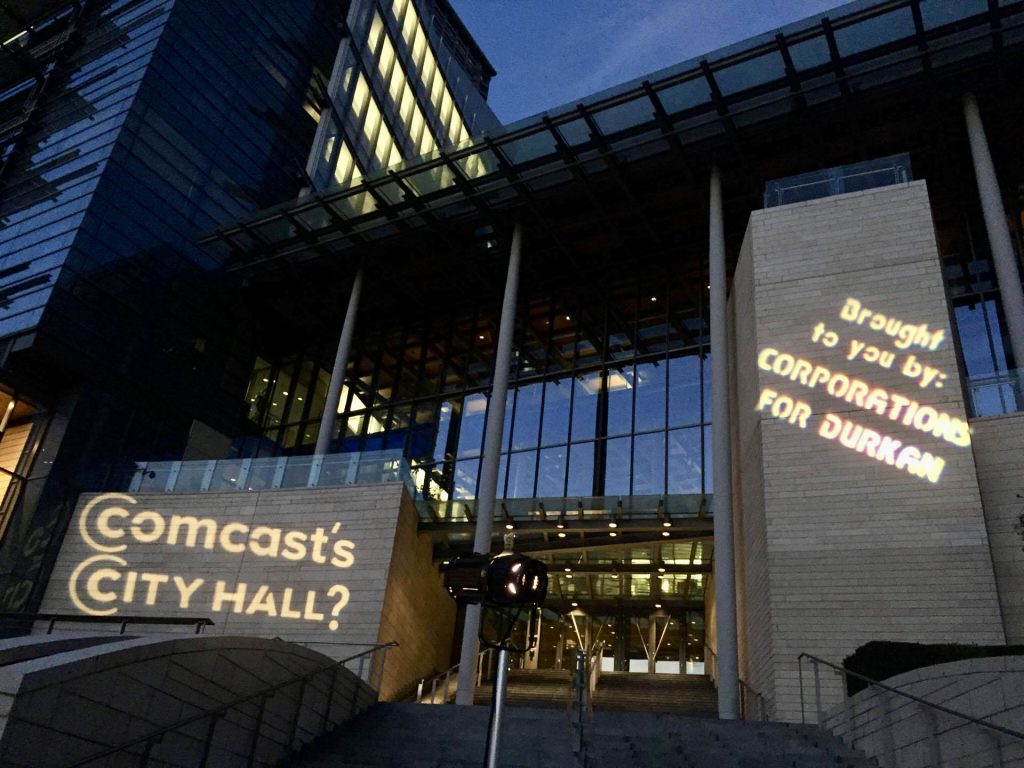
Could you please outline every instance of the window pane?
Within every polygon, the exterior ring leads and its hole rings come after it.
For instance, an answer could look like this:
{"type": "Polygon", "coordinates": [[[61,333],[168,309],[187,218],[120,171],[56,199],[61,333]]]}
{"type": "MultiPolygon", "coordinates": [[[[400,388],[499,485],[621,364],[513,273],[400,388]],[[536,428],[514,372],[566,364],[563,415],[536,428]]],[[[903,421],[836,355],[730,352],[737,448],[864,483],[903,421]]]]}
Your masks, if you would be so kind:
{"type": "Polygon", "coordinates": [[[568,442],[569,436],[570,397],[571,387],[569,378],[547,382],[545,386],[545,396],[543,412],[543,423],[541,445],[547,445],[568,442]]]}
{"type": "Polygon", "coordinates": [[[654,429],[664,429],[665,423],[665,397],[666,373],[667,365],[663,362],[657,363],[646,363],[637,365],[637,371],[636,380],[635,431],[639,432],[654,429]]]}
{"type": "Polygon", "coordinates": [[[669,360],[668,370],[669,382],[669,426],[678,426],[696,424],[701,422],[700,367],[700,357],[693,355],[669,360]]]}
{"type": "Polygon", "coordinates": [[[513,442],[512,449],[532,448],[537,446],[540,424],[541,403],[543,384],[534,384],[529,386],[521,387],[517,390],[515,414],[515,425],[512,438],[513,442]]]}
{"type": "Polygon", "coordinates": [[[590,496],[593,492],[594,443],[590,442],[571,445],[569,449],[570,453],[567,492],[567,497],[579,497],[590,496]]]}
{"type": "Polygon", "coordinates": [[[608,406],[607,431],[608,436],[627,434],[632,432],[632,418],[634,374],[631,366],[620,371],[616,369],[609,369],[607,373],[608,406]]]}
{"type": "Polygon", "coordinates": [[[562,497],[564,493],[566,462],[566,447],[562,447],[545,449],[540,451],[540,459],[538,468],[536,496],[541,497],[562,497]]]}
{"type": "Polygon", "coordinates": [[[479,458],[458,460],[455,465],[455,474],[452,497],[457,499],[476,498],[479,466],[479,458]]]}
{"type": "Polygon", "coordinates": [[[462,406],[461,419],[457,456],[461,458],[475,456],[479,456],[481,451],[487,403],[486,396],[482,394],[475,394],[466,398],[462,406]]]}
{"type": "Polygon", "coordinates": [[[700,432],[700,428],[688,428],[690,429],[673,430],[668,433],[668,494],[702,493],[701,468],[702,464],[700,432]]]}
{"type": "Polygon", "coordinates": [[[593,439],[596,435],[596,410],[600,385],[600,374],[595,372],[574,379],[573,384],[574,399],[573,404],[571,437],[573,441],[593,439]]]}
{"type": "Polygon", "coordinates": [[[511,454],[508,472],[508,482],[506,498],[532,498],[537,456],[536,450],[511,454]]]}
{"type": "Polygon", "coordinates": [[[608,496],[628,496],[630,492],[630,446],[631,440],[627,437],[608,440],[606,446],[605,483],[604,494],[608,496]]]}
{"type": "Polygon", "coordinates": [[[665,433],[658,432],[639,436],[634,439],[633,472],[633,493],[637,495],[661,495],[665,489],[664,464],[665,440],[665,433]]]}

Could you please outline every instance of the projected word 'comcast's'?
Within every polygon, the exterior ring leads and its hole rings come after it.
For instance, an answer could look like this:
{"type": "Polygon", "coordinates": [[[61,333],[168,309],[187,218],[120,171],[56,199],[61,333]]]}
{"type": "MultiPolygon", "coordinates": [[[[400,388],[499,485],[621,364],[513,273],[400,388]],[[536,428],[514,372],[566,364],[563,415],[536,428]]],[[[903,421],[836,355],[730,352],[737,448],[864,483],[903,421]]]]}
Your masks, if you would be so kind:
{"type": "Polygon", "coordinates": [[[355,543],[339,537],[340,523],[308,530],[287,530],[277,527],[178,514],[165,515],[157,510],[138,508],[136,498],[122,493],[104,493],[83,506],[77,521],[78,533],[93,554],[79,562],[68,579],[68,595],[75,606],[85,614],[100,616],[117,614],[122,608],[138,605],[152,606],[160,602],[195,612],[227,612],[244,615],[327,623],[331,631],[339,629],[338,616],[350,600],[347,586],[337,582],[320,589],[307,589],[285,584],[262,584],[196,577],[185,572],[142,569],[131,566],[126,556],[158,546],[238,556],[280,560],[332,569],[347,569],[355,563],[355,543]]]}

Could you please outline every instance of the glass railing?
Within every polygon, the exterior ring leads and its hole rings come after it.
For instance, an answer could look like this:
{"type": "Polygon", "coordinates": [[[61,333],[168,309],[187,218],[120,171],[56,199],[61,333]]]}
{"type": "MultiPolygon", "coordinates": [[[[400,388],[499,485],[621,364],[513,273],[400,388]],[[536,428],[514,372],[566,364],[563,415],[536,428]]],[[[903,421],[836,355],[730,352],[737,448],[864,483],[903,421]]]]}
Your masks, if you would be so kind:
{"type": "Polygon", "coordinates": [[[284,488],[305,488],[389,482],[405,482],[412,492],[411,470],[400,450],[342,453],[313,456],[299,456],[252,459],[227,459],[203,461],[180,461],[138,462],[126,489],[132,492],[208,492],[257,491],[284,488]]]}
{"type": "Polygon", "coordinates": [[[1024,411],[1024,369],[1017,369],[989,375],[969,377],[967,384],[972,416],[979,417],[1001,415],[1024,411]]]}
{"type": "MultiPolygon", "coordinates": [[[[500,522],[508,519],[515,522],[558,522],[561,518],[569,528],[574,523],[622,519],[623,524],[631,521],[657,519],[670,524],[674,517],[685,518],[712,516],[711,497],[698,494],[674,494],[668,495],[607,496],[574,498],[519,498],[498,500],[493,520],[500,522]]],[[[418,501],[421,519],[439,522],[468,522],[476,520],[476,499],[418,501]]]]}
{"type": "Polygon", "coordinates": [[[908,182],[913,179],[909,155],[905,153],[848,165],[844,165],[766,182],[764,194],[764,207],[767,208],[908,182]]]}

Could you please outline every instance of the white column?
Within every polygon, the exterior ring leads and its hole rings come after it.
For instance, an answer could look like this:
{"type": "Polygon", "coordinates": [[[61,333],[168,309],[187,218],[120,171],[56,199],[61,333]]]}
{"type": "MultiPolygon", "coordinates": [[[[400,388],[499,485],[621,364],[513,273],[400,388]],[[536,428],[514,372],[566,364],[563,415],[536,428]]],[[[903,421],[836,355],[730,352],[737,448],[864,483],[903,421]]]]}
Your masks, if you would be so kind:
{"type": "Polygon", "coordinates": [[[969,92],[963,96],[964,111],[973,163],[991,254],[995,268],[1002,307],[1008,330],[1015,364],[1018,369],[1024,368],[1024,296],[1021,289],[1021,280],[1016,256],[1013,249],[1000,190],[977,102],[973,94],[969,92]]]}
{"type": "MultiPolygon", "coordinates": [[[[501,441],[512,354],[521,253],[522,225],[517,221],[513,231],[507,276],[502,306],[493,377],[484,435],[474,543],[474,553],[489,553],[491,548],[491,528],[496,499],[501,441]]],[[[466,611],[459,669],[457,704],[472,705],[475,685],[475,668],[478,649],[478,636],[482,611],[479,605],[468,605],[466,611]]]]}
{"type": "Polygon", "coordinates": [[[334,363],[314,452],[315,455],[321,455],[326,453],[334,432],[340,395],[351,349],[363,280],[363,268],[360,266],[355,276],[351,291],[334,363]]]}
{"type": "Polygon", "coordinates": [[[721,181],[719,171],[716,165],[711,171],[710,188],[709,266],[710,294],[710,321],[712,376],[713,501],[714,537],[714,571],[715,587],[719,718],[724,719],[737,719],[739,715],[737,637],[732,517],[731,512],[731,473],[725,252],[721,181]]]}

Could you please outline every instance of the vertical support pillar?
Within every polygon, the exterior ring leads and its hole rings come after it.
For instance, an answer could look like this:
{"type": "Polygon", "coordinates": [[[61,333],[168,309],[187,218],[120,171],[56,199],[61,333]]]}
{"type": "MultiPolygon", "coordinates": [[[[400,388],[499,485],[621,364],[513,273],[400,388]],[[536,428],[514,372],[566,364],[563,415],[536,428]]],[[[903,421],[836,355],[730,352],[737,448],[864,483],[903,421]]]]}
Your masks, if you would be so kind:
{"type": "MultiPolygon", "coordinates": [[[[486,419],[474,541],[474,553],[489,553],[491,548],[491,529],[496,500],[499,462],[507,393],[511,366],[521,255],[522,225],[517,221],[513,230],[507,275],[500,320],[491,393],[486,419]]],[[[482,611],[480,605],[468,605],[466,609],[459,669],[460,669],[456,704],[472,706],[475,683],[474,675],[466,673],[474,669],[478,650],[478,637],[482,611]]]]}
{"type": "Polygon", "coordinates": [[[655,673],[656,669],[656,659],[658,647],[658,627],[657,614],[650,614],[648,621],[648,673],[655,673]]]}
{"type": "Polygon", "coordinates": [[[1011,239],[999,186],[976,98],[973,93],[967,92],[963,98],[964,112],[971,152],[984,221],[997,278],[1001,302],[1008,329],[1015,364],[1018,369],[1024,368],[1024,297],[1019,270],[1011,239]]]}
{"type": "Polygon", "coordinates": [[[335,428],[338,404],[350,353],[362,287],[364,269],[360,266],[356,274],[352,286],[334,363],[314,452],[315,455],[326,454],[335,428]]]}
{"type": "Polygon", "coordinates": [[[721,180],[719,170],[716,165],[711,171],[709,206],[709,248],[710,324],[712,367],[712,423],[713,457],[714,565],[717,635],[719,718],[736,720],[739,716],[737,636],[732,516],[731,511],[731,472],[725,248],[721,180]]]}

